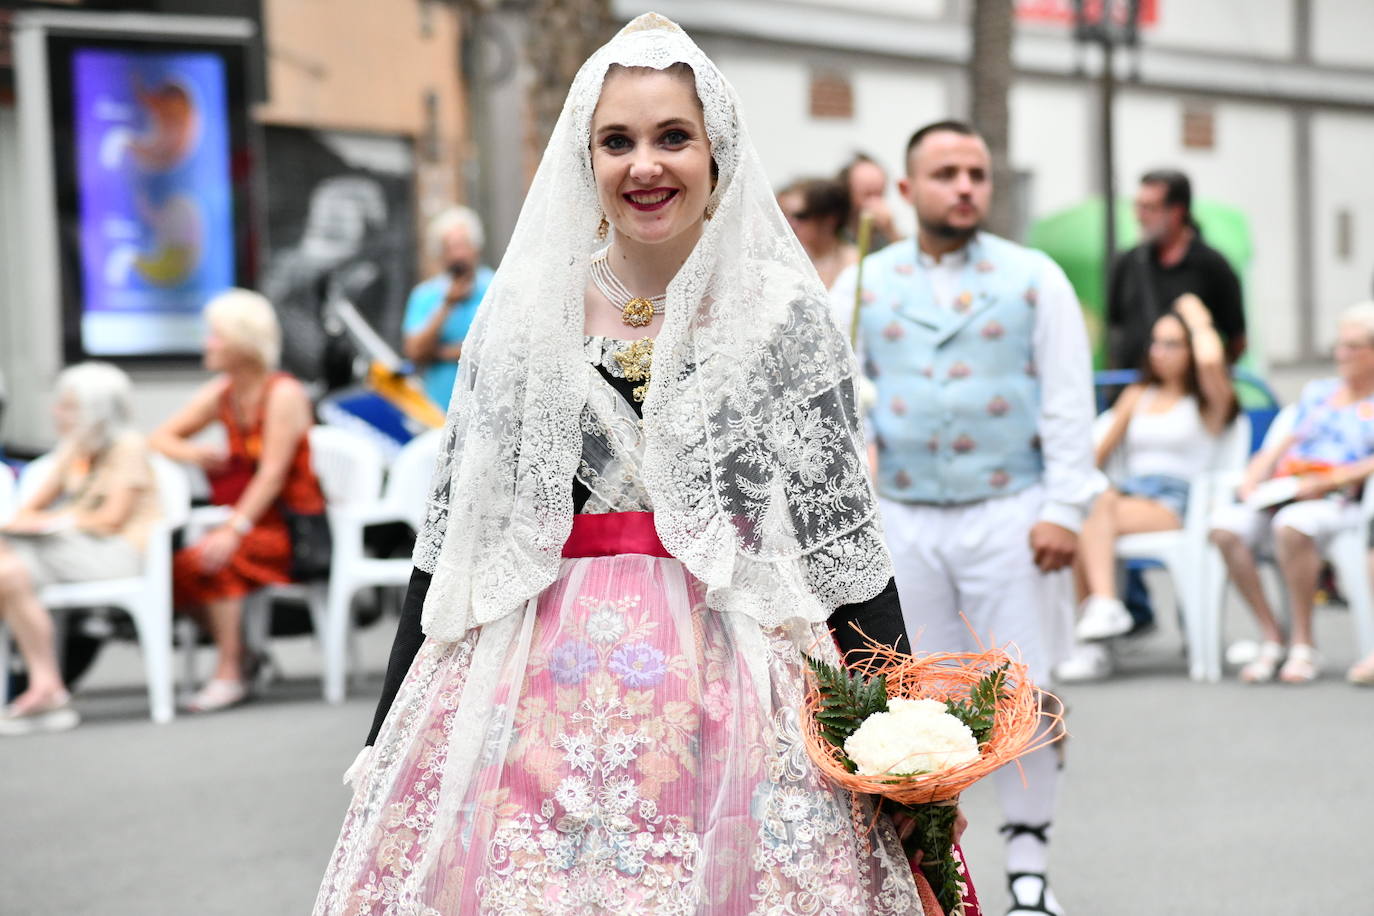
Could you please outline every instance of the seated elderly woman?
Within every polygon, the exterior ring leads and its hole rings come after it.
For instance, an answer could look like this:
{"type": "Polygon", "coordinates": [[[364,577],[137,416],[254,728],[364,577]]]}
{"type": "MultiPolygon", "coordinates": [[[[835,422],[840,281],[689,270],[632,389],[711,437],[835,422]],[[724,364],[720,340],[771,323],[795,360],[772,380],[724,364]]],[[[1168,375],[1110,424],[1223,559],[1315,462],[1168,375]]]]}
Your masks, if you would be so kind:
{"type": "Polygon", "coordinates": [[[28,688],[0,714],[0,736],[69,729],[79,722],[57,660],[52,621],[37,597],[45,585],[138,575],[148,532],[161,513],[145,440],[130,426],[130,382],[122,371],[105,363],[85,363],[67,369],[58,376],[54,415],[59,438],[51,471],[6,527],[0,530],[0,613],[13,634],[28,671],[28,688]]]}
{"type": "Polygon", "coordinates": [[[1314,681],[1320,670],[1312,630],[1313,605],[1323,563],[1320,549],[1332,535],[1359,522],[1359,491],[1365,478],[1374,471],[1374,301],[1351,306],[1341,315],[1335,351],[1338,377],[1309,382],[1299,399],[1293,431],[1252,458],[1237,494],[1239,502],[1219,512],[1213,520],[1211,538],[1221,549],[1231,578],[1255,615],[1264,638],[1256,658],[1242,669],[1240,679],[1249,683],[1271,681],[1276,675],[1288,684],[1314,681]],[[1285,651],[1284,636],[1259,580],[1254,551],[1271,545],[1285,582],[1293,615],[1291,642],[1285,651]],[[1276,487],[1268,482],[1282,478],[1292,480],[1276,487]],[[1275,512],[1263,504],[1282,505],[1275,512]]]}
{"type": "Polygon", "coordinates": [[[218,373],[151,437],[153,446],[171,459],[203,467],[210,481],[213,502],[233,508],[226,522],[174,556],[173,582],[175,607],[206,626],[219,652],[213,675],[187,706],[190,712],[206,712],[226,708],[245,700],[248,691],[241,628],[243,598],[264,585],[290,582],[291,543],[283,510],[314,515],[324,511],[323,497],[312,467],[307,433],[313,422],[312,406],[304,389],[293,377],[277,370],[281,344],[280,327],[271,304],[258,293],[237,289],[220,294],[204,309],[208,330],[204,356],[204,367],[218,373]],[[191,441],[193,437],[217,422],[224,430],[228,449],[191,441]]]}

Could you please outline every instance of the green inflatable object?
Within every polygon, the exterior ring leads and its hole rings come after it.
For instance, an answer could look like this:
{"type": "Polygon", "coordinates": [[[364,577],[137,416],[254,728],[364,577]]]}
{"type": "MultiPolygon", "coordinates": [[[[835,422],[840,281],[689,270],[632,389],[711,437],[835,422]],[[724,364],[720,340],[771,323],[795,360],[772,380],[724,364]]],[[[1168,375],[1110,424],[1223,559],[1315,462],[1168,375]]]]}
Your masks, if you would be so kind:
{"type": "MultiPolygon", "coordinates": [[[[1107,271],[1103,256],[1105,228],[1105,207],[1102,197],[1094,197],[1076,206],[1044,217],[1034,222],[1027,235],[1026,244],[1046,252],[1065,272],[1082,304],[1094,350],[1094,363],[1097,368],[1105,367],[1105,318],[1107,271]]],[[[1193,213],[1205,241],[1224,255],[1240,278],[1244,295],[1248,267],[1253,251],[1248,221],[1243,210],[1218,201],[1200,198],[1193,201],[1193,213]]],[[[1116,209],[1117,248],[1122,251],[1135,246],[1138,232],[1131,199],[1120,199],[1116,209]]],[[[1247,307],[1248,352],[1256,352],[1259,346],[1254,322],[1250,321],[1247,307]]],[[[1248,354],[1241,364],[1250,363],[1248,354]]]]}

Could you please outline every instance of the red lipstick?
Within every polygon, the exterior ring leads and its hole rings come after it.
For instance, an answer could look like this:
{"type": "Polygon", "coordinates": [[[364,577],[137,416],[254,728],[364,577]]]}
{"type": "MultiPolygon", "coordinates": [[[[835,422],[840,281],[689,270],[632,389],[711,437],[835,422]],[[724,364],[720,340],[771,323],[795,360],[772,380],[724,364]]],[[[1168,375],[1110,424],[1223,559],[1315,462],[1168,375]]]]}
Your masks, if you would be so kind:
{"type": "Polygon", "coordinates": [[[680,189],[665,187],[661,187],[648,190],[640,190],[624,193],[622,197],[631,207],[642,212],[650,212],[658,210],[664,207],[678,195],[680,189]]]}

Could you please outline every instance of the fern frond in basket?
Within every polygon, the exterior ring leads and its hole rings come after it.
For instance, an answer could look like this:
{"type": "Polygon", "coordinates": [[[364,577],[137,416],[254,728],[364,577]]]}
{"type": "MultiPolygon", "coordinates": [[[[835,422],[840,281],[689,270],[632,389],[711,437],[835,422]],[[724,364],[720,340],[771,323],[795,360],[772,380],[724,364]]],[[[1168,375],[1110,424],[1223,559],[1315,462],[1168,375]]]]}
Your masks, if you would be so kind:
{"type": "MultiPolygon", "coordinates": [[[[807,662],[816,681],[816,689],[820,699],[815,716],[821,735],[834,746],[842,749],[845,742],[871,714],[888,710],[886,681],[882,674],[869,679],[858,672],[850,673],[824,662],[808,657],[807,662]]],[[[853,772],[853,764],[844,758],[847,767],[853,772]]]]}
{"type": "Polygon", "coordinates": [[[968,700],[963,702],[952,699],[946,700],[946,706],[950,714],[961,720],[972,732],[980,747],[985,744],[992,730],[998,704],[1005,694],[1008,663],[1004,663],[988,672],[970,689],[968,700]]]}

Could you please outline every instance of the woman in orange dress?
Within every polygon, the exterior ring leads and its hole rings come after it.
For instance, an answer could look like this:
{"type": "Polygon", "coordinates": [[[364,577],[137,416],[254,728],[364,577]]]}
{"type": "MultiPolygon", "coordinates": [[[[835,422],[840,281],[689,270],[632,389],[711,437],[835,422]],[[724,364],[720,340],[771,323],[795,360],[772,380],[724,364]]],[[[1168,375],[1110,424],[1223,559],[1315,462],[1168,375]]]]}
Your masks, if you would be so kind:
{"type": "Polygon", "coordinates": [[[204,359],[205,368],[219,373],[151,437],[153,446],[172,459],[202,467],[210,480],[213,502],[234,509],[226,522],[174,556],[174,602],[178,612],[190,614],[208,630],[219,652],[214,674],[188,705],[189,712],[215,711],[239,703],[247,696],[241,623],[244,597],[263,586],[290,582],[291,544],[282,509],[310,515],[324,511],[324,500],[312,467],[307,433],[313,422],[312,405],[300,382],[278,369],[281,333],[272,305],[258,293],[236,289],[217,296],[205,309],[208,330],[204,359]],[[224,428],[228,448],[191,441],[197,434],[218,421],[224,428]]]}

